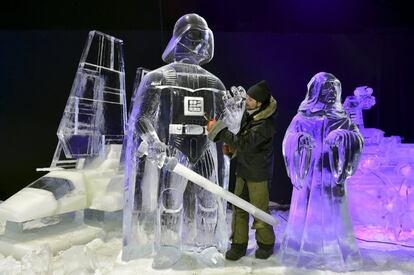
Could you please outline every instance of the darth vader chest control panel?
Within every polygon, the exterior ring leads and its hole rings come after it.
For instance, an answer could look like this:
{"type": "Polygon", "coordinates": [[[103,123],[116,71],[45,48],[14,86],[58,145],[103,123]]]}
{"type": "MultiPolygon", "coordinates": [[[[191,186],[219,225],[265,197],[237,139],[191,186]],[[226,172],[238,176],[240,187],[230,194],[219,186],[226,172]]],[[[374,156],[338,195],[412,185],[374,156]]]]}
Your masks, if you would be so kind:
{"type": "Polygon", "coordinates": [[[185,96],[184,99],[184,115],[187,116],[204,116],[204,98],[202,97],[195,97],[185,96]]]}
{"type": "Polygon", "coordinates": [[[186,89],[182,89],[174,87],[169,89],[163,91],[163,97],[165,102],[163,110],[165,118],[169,117],[168,134],[166,138],[170,146],[179,150],[186,156],[191,163],[195,163],[203,154],[208,146],[207,131],[207,118],[215,118],[215,93],[210,90],[199,89],[195,90],[186,89]]]}
{"type": "Polygon", "coordinates": [[[171,104],[172,102],[171,111],[171,122],[169,126],[169,135],[207,135],[207,122],[206,117],[214,117],[214,96],[212,91],[205,90],[200,90],[193,92],[185,90],[176,90],[172,92],[171,104]]]}

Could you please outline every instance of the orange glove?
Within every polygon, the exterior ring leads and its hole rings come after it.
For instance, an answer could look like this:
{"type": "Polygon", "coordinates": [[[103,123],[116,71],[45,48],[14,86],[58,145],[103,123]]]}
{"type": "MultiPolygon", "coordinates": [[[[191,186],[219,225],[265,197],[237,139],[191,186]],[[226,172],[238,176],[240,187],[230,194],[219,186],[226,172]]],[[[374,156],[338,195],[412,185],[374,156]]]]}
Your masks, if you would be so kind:
{"type": "Polygon", "coordinates": [[[214,119],[210,119],[207,124],[207,131],[210,132],[212,128],[217,121],[213,118],[214,119]]]}

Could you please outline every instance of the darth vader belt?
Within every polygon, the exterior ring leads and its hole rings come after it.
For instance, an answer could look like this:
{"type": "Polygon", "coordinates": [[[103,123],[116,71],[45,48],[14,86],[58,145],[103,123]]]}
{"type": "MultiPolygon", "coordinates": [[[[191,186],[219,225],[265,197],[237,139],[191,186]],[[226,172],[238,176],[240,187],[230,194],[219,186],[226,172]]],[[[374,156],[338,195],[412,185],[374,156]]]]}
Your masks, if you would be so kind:
{"type": "Polygon", "coordinates": [[[170,124],[169,127],[169,134],[184,135],[206,135],[208,134],[207,130],[207,126],[203,126],[194,124],[170,124]]]}

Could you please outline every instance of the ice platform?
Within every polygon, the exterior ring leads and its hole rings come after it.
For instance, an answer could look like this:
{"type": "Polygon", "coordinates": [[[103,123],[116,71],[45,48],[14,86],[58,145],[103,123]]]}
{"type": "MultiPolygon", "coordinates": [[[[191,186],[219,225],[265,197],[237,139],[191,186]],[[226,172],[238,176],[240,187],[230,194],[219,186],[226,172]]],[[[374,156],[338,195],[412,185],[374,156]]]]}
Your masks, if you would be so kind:
{"type": "Polygon", "coordinates": [[[51,253],[55,254],[59,251],[65,250],[75,245],[85,244],[103,234],[103,229],[83,224],[68,224],[64,223],[62,224],[53,225],[46,228],[39,228],[24,232],[16,232],[6,229],[2,232],[0,232],[0,253],[6,256],[10,255],[17,259],[21,259],[25,255],[30,252],[43,247],[47,245],[51,252],[51,253]]]}

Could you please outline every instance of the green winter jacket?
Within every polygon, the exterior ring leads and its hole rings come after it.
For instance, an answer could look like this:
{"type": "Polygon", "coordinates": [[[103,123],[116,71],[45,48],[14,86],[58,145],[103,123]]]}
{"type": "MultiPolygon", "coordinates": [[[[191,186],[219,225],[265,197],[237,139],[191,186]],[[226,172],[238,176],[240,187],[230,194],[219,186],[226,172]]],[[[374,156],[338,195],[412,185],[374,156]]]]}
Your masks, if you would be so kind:
{"type": "Polygon", "coordinates": [[[254,181],[263,181],[272,178],[272,160],[273,154],[272,141],[276,128],[273,115],[276,113],[277,103],[272,96],[269,105],[262,109],[251,115],[245,112],[242,118],[239,134],[235,135],[227,129],[227,125],[221,120],[214,124],[207,137],[214,142],[221,141],[236,149],[237,163],[236,174],[244,179],[254,181]]]}

